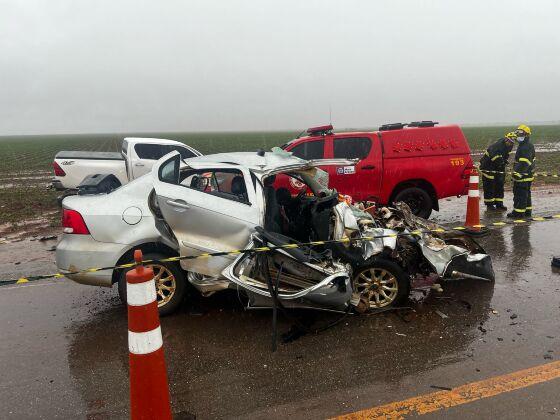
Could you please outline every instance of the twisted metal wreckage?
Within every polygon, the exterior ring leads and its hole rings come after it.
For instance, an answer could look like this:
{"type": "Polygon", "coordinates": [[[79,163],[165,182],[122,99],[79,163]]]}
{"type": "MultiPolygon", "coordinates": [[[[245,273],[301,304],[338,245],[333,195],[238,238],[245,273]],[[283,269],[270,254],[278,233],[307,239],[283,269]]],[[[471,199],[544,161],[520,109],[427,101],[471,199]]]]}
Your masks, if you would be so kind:
{"type": "MultiPolygon", "coordinates": [[[[372,213],[364,211],[364,204],[353,206],[333,195],[331,210],[329,239],[339,240],[352,239],[345,243],[326,244],[318,249],[305,246],[276,250],[272,252],[241,255],[225,274],[227,278],[245,290],[249,297],[249,306],[270,306],[271,300],[279,302],[285,307],[307,307],[346,311],[350,306],[359,313],[400,303],[408,297],[411,288],[418,284],[429,286],[441,279],[446,280],[468,279],[490,281],[494,280],[491,258],[476,241],[462,233],[444,230],[436,224],[414,216],[406,204],[398,202],[394,208],[384,207],[372,213]]],[[[252,235],[252,245],[256,247],[299,244],[287,236],[257,228],[257,232],[252,235]]]]}

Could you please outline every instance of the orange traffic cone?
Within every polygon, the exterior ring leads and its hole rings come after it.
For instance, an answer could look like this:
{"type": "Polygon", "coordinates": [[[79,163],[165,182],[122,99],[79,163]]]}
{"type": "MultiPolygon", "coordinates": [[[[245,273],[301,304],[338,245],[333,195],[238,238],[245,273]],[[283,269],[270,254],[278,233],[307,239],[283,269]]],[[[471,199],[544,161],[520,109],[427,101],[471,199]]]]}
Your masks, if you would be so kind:
{"type": "Polygon", "coordinates": [[[487,233],[487,229],[480,225],[480,202],[479,179],[478,171],[476,169],[472,169],[469,180],[469,186],[467,204],[467,208],[465,224],[464,224],[466,232],[473,235],[479,235],[487,233]]]}
{"type": "Polygon", "coordinates": [[[127,286],[129,364],[130,372],[130,416],[131,420],[144,419],[172,419],[169,391],[163,348],[163,344],[159,318],[153,270],[140,264],[142,260],[142,253],[139,249],[134,251],[134,259],[138,265],[126,274],[127,286]]]}

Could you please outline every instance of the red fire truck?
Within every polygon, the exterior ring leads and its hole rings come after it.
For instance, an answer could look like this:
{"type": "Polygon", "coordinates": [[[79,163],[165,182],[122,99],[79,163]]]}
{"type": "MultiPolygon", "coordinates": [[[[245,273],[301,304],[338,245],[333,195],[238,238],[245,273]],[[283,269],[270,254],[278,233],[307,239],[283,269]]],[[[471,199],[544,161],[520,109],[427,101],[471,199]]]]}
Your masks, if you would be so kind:
{"type": "Polygon", "coordinates": [[[470,170],[473,168],[469,145],[460,127],[456,125],[443,125],[430,121],[389,124],[381,126],[378,131],[368,132],[333,132],[332,125],[311,128],[307,130],[307,136],[296,138],[281,147],[304,159],[341,158],[359,159],[357,166],[331,167],[324,168],[329,174],[329,185],[340,193],[351,196],[354,201],[370,200],[383,205],[399,201],[408,203],[416,215],[427,218],[433,210],[439,210],[438,200],[446,197],[463,195],[467,193],[470,170]]]}

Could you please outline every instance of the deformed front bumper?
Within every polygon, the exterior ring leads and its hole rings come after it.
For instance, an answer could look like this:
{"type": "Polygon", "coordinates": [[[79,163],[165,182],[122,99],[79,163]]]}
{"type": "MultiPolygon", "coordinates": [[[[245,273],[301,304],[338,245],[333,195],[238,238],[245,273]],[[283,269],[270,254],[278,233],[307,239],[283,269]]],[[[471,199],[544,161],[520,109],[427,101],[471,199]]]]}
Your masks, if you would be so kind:
{"type": "Polygon", "coordinates": [[[492,264],[491,257],[486,254],[472,254],[464,253],[453,257],[446,267],[443,277],[445,279],[478,279],[492,282],[495,281],[495,275],[492,264]]]}
{"type": "MultiPolygon", "coordinates": [[[[56,253],[56,264],[61,273],[84,270],[91,268],[97,268],[116,265],[117,259],[127,251],[128,246],[124,244],[120,244],[101,242],[95,240],[89,235],[78,235],[64,234],[62,239],[57,246],[56,253]]],[[[90,285],[112,287],[112,270],[104,270],[102,271],[92,272],[80,274],[67,275],[67,277],[78,283],[90,285]]]]}

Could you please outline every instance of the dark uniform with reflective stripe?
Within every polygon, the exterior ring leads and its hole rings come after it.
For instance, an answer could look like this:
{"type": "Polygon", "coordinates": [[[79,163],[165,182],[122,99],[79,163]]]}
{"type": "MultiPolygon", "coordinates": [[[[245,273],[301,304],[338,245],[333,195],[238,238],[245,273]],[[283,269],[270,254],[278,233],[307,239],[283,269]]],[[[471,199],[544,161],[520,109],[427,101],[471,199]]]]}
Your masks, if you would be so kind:
{"type": "Polygon", "coordinates": [[[510,153],[513,147],[513,142],[505,140],[507,138],[502,138],[489,146],[480,162],[480,166],[482,177],[482,181],[484,193],[484,203],[487,205],[497,204],[499,206],[503,206],[504,192],[505,169],[510,153]],[[484,172],[484,170],[489,171],[491,172],[484,172]],[[502,172],[496,173],[491,171],[502,172]]]}
{"type": "Polygon", "coordinates": [[[534,170],[535,150],[534,146],[531,142],[528,136],[523,142],[519,143],[515,156],[515,161],[513,169],[513,183],[514,205],[513,213],[521,216],[526,214],[530,215],[532,210],[531,193],[531,185],[534,178],[534,170]]]}

